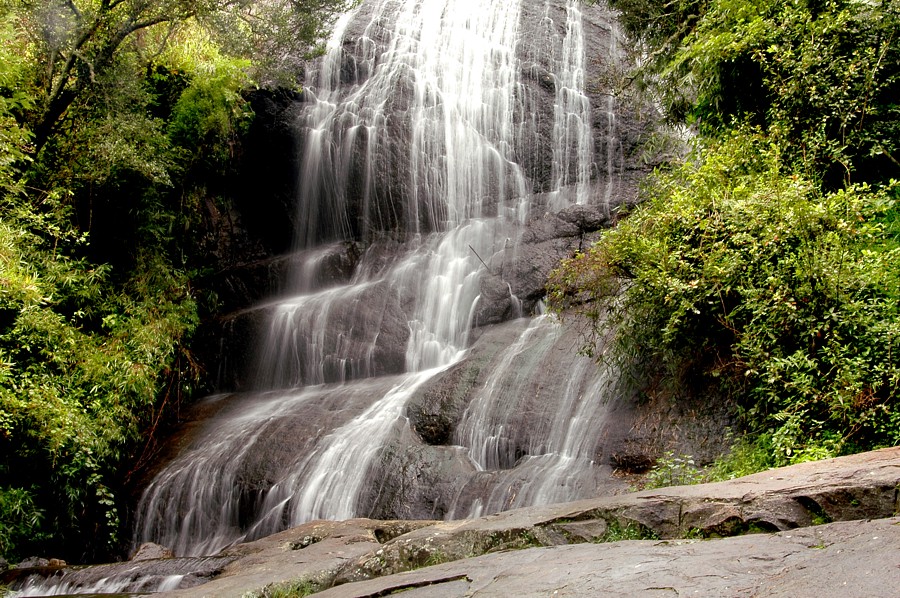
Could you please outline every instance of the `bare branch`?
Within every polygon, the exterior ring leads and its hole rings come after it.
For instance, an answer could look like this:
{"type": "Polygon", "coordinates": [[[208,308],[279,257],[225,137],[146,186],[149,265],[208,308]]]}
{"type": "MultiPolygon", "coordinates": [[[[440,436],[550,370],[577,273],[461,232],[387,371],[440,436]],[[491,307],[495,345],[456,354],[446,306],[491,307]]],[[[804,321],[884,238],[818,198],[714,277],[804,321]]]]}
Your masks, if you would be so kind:
{"type": "Polygon", "coordinates": [[[74,3],[73,0],[67,0],[67,5],[79,21],[83,21],[83,16],[81,12],[74,3]]]}

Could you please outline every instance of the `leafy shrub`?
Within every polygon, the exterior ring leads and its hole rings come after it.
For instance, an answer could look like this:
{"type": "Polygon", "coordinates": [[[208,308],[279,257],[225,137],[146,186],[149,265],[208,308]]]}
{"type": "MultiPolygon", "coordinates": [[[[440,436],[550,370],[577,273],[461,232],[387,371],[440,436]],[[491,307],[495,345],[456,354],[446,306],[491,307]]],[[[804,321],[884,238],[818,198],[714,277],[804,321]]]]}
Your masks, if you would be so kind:
{"type": "Polygon", "coordinates": [[[897,411],[900,360],[895,359],[900,332],[900,282],[896,234],[897,184],[876,188],[860,185],[826,193],[799,175],[783,174],[779,148],[759,132],[736,132],[719,142],[709,143],[694,161],[657,173],[648,187],[648,200],[588,251],[564,263],[550,281],[550,299],[557,308],[577,307],[595,322],[595,331],[615,330],[617,354],[657,358],[682,380],[702,378],[713,381],[739,400],[745,422],[755,434],[769,434],[774,464],[780,465],[900,442],[897,411]]]}
{"type": "Polygon", "coordinates": [[[633,521],[629,521],[624,525],[617,520],[610,520],[608,524],[607,530],[602,537],[595,540],[596,543],[607,543],[628,540],[654,540],[659,539],[658,535],[650,529],[640,523],[633,521]]]}
{"type": "Polygon", "coordinates": [[[251,84],[246,72],[249,67],[249,61],[225,58],[218,54],[214,48],[207,48],[207,52],[211,54],[203,64],[193,64],[186,66],[194,71],[190,82],[174,105],[168,128],[169,136],[179,155],[181,165],[189,165],[198,161],[205,161],[208,168],[221,169],[231,157],[238,133],[246,127],[252,114],[240,93],[251,84]]]}
{"type": "Polygon", "coordinates": [[[643,488],[649,489],[673,486],[698,484],[705,481],[705,474],[696,464],[692,456],[688,455],[677,456],[671,451],[666,451],[656,462],[643,479],[643,488]]]}
{"type": "Polygon", "coordinates": [[[44,199],[45,212],[35,212],[28,202],[7,201],[3,206],[6,217],[0,225],[0,467],[0,511],[4,515],[0,533],[0,549],[11,558],[26,547],[36,551],[50,536],[69,543],[55,548],[81,559],[86,546],[100,553],[114,549],[120,521],[117,491],[127,470],[120,471],[140,445],[143,432],[150,430],[160,401],[166,399],[167,372],[176,367],[182,341],[195,326],[195,308],[181,276],[161,262],[146,261],[123,291],[110,285],[108,269],[70,256],[84,243],[84,236],[71,229],[54,197],[44,199]]]}
{"type": "Polygon", "coordinates": [[[715,461],[708,470],[706,481],[720,481],[733,479],[761,471],[773,467],[774,461],[770,435],[765,433],[754,437],[743,436],[732,443],[730,450],[715,461]]]}
{"type": "Polygon", "coordinates": [[[269,584],[259,590],[245,593],[242,598],[302,598],[320,592],[325,589],[321,584],[314,580],[303,578],[285,582],[269,584]]]}
{"type": "Polygon", "coordinates": [[[900,3],[895,1],[875,2],[832,0],[825,2],[782,2],[771,0],[610,0],[612,6],[622,11],[623,26],[637,40],[643,66],[638,78],[656,95],[672,120],[694,124],[703,134],[715,137],[745,121],[761,127],[780,143],[785,159],[792,169],[835,189],[850,181],[883,182],[900,174],[900,105],[897,100],[900,95],[900,3]]]}
{"type": "Polygon", "coordinates": [[[248,72],[277,74],[297,65],[278,62],[283,50],[313,51],[344,2],[271,3],[248,19],[245,2],[91,2],[45,3],[0,1],[0,556],[14,559],[29,552],[82,560],[120,556],[117,545],[124,482],[149,454],[157,430],[196,381],[197,368],[185,346],[198,319],[190,281],[197,271],[212,266],[216,257],[205,254],[198,229],[210,206],[225,203],[226,179],[238,136],[253,115],[242,95],[252,84],[248,72]],[[268,34],[282,36],[266,44],[268,34]]]}
{"type": "Polygon", "coordinates": [[[34,533],[41,528],[41,521],[44,517],[44,513],[34,504],[34,499],[31,492],[23,488],[0,488],[0,554],[16,554],[19,545],[28,541],[34,541],[34,533]]]}

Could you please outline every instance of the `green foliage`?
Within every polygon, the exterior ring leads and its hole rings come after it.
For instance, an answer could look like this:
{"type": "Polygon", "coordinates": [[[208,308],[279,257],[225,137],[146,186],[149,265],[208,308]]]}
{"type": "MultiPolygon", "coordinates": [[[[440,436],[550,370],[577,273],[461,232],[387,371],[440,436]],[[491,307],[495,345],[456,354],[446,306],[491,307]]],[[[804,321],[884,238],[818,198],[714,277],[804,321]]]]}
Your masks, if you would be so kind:
{"type": "Polygon", "coordinates": [[[706,481],[704,472],[696,465],[692,456],[688,455],[677,456],[671,451],[666,451],[656,462],[643,479],[643,489],[650,489],[674,486],[698,484],[706,481]]]}
{"type": "Polygon", "coordinates": [[[249,65],[247,61],[227,59],[215,54],[209,62],[196,67],[189,84],[172,108],[172,113],[168,128],[169,137],[179,153],[179,163],[189,165],[196,162],[205,162],[208,167],[222,169],[232,156],[238,134],[245,129],[252,115],[240,92],[251,84],[247,74],[249,65]]]}
{"type": "Polygon", "coordinates": [[[76,561],[117,556],[124,483],[149,452],[157,432],[196,381],[197,369],[186,346],[199,318],[190,282],[197,269],[209,266],[208,257],[195,255],[200,202],[216,204],[240,134],[252,117],[243,95],[256,78],[279,79],[274,70],[296,67],[273,60],[283,51],[299,56],[314,51],[343,0],[208,1],[52,0],[45,2],[0,2],[0,481],[0,555],[12,560],[28,553],[52,554],[76,561]]]}
{"type": "Polygon", "coordinates": [[[893,1],[870,3],[860,2],[786,3],[718,1],[711,5],[681,58],[697,70],[697,80],[705,83],[699,86],[697,115],[713,127],[728,124],[726,118],[750,115],[757,123],[767,125],[772,136],[784,140],[785,158],[803,168],[808,175],[823,176],[833,185],[842,181],[883,181],[899,172],[896,159],[900,88],[900,3],[893,1]],[[748,92],[757,92],[764,100],[748,100],[748,92]]]}
{"type": "Polygon", "coordinates": [[[434,550],[429,553],[428,557],[422,565],[423,568],[442,564],[456,560],[440,550],[434,550]]]}
{"type": "Polygon", "coordinates": [[[713,136],[737,122],[747,122],[764,128],[781,144],[784,160],[812,180],[823,180],[833,189],[846,182],[881,182],[900,177],[898,150],[900,115],[900,2],[893,0],[870,2],[835,0],[824,2],[792,2],[720,0],[669,2],[650,0],[613,0],[612,5],[625,12],[623,18],[629,32],[644,43],[645,60],[641,80],[657,93],[673,120],[695,122],[703,133],[713,136]]]}
{"type": "MultiPolygon", "coordinates": [[[[18,42],[15,28],[9,20],[2,20],[0,24],[0,193],[20,193],[21,188],[18,178],[19,170],[18,166],[27,160],[30,137],[30,133],[17,122],[16,115],[31,108],[32,102],[30,96],[19,88],[27,66],[22,45],[18,42]]],[[[4,11],[0,7],[0,17],[4,16],[4,11]]]]}
{"type": "MultiPolygon", "coordinates": [[[[185,294],[183,278],[162,263],[146,263],[125,290],[111,288],[106,268],[68,257],[85,239],[58,218],[65,210],[34,213],[28,204],[7,205],[0,229],[0,385],[0,492],[2,507],[16,516],[0,529],[0,546],[6,555],[15,556],[19,548],[35,548],[51,537],[78,545],[89,541],[116,545],[120,511],[113,490],[121,485],[121,469],[148,428],[168,380],[166,372],[177,364],[180,343],[197,323],[192,299],[185,294]],[[27,479],[30,488],[19,487],[27,479]]],[[[53,197],[45,198],[44,207],[54,207],[53,197]]]]}
{"type": "Polygon", "coordinates": [[[733,479],[768,469],[774,466],[774,461],[770,435],[765,433],[752,438],[745,436],[733,443],[728,453],[717,459],[707,473],[707,481],[721,481],[733,479]]]}
{"type": "Polygon", "coordinates": [[[775,465],[837,455],[853,448],[873,447],[900,442],[896,421],[900,364],[895,356],[900,335],[898,252],[892,224],[898,200],[896,184],[876,188],[860,185],[825,193],[801,176],[783,174],[779,146],[760,133],[738,133],[702,147],[696,160],[657,174],[648,188],[648,201],[587,252],[565,263],[550,283],[551,299],[559,308],[590,299],[581,309],[600,327],[614,326],[619,354],[650,356],[666,364],[673,375],[684,379],[703,375],[739,399],[746,423],[754,432],[768,434],[775,465]]]}
{"type": "Polygon", "coordinates": [[[0,554],[15,554],[18,548],[18,544],[34,540],[34,535],[41,527],[41,522],[44,517],[44,512],[35,505],[32,492],[22,488],[13,487],[9,488],[0,487],[0,554]]]}
{"type": "Polygon", "coordinates": [[[693,74],[688,70],[684,72],[672,72],[670,66],[684,46],[685,41],[696,27],[710,2],[706,0],[608,0],[609,5],[620,12],[619,21],[633,42],[636,58],[635,63],[644,65],[633,74],[633,79],[644,92],[651,92],[658,97],[660,102],[674,121],[680,121],[691,111],[693,94],[692,89],[693,74]]]}
{"type": "Polygon", "coordinates": [[[245,593],[242,598],[302,598],[320,592],[324,589],[321,584],[311,579],[302,578],[296,580],[280,583],[269,584],[259,590],[245,593]]]}
{"type": "Polygon", "coordinates": [[[659,539],[658,535],[644,525],[633,521],[629,521],[624,525],[619,521],[614,519],[608,522],[607,530],[604,535],[596,540],[597,543],[606,543],[627,540],[654,540],[659,539]]]}
{"type": "MultiPolygon", "coordinates": [[[[84,93],[82,100],[67,110],[65,135],[54,136],[46,145],[34,174],[40,176],[43,186],[62,185],[78,196],[91,194],[96,196],[98,189],[119,188],[130,185],[136,179],[163,186],[173,185],[172,170],[174,166],[164,122],[152,114],[150,107],[154,99],[138,73],[142,70],[136,62],[125,57],[95,78],[93,87],[84,93]]],[[[92,214],[83,214],[82,218],[89,230],[92,214]]]]}
{"type": "Polygon", "coordinates": [[[252,75],[255,80],[262,85],[269,87],[293,88],[302,84],[298,77],[302,70],[302,62],[317,55],[323,50],[328,31],[338,16],[360,0],[280,0],[267,2],[254,2],[251,10],[221,10],[205,16],[202,21],[205,28],[212,31],[214,43],[232,56],[251,57],[253,61],[252,75]]]}
{"type": "Polygon", "coordinates": [[[263,2],[252,0],[233,1],[229,0],[168,0],[146,1],[51,0],[47,2],[14,4],[9,11],[11,20],[16,21],[27,40],[32,60],[35,108],[29,116],[37,153],[72,121],[69,107],[81,104],[95,91],[97,82],[117,71],[124,59],[148,64],[168,49],[173,40],[181,41],[210,33],[214,43],[234,56],[258,59],[258,74],[278,78],[273,72],[298,65],[278,65],[275,57],[288,53],[300,57],[320,44],[327,27],[346,4],[343,0],[276,0],[263,2]]]}
{"type": "MultiPolygon", "coordinates": [[[[645,188],[646,203],[589,251],[566,262],[550,281],[551,300],[558,309],[574,307],[594,321],[594,335],[616,331],[614,357],[664,364],[672,378],[698,390],[715,384],[718,394],[738,404],[747,435],[709,471],[713,479],[739,476],[769,467],[900,443],[898,339],[900,291],[898,201],[900,118],[900,2],[841,0],[794,2],[715,0],[611,0],[628,32],[637,41],[642,60],[636,80],[657,97],[673,122],[690,125],[699,134],[694,155],[657,171],[645,188]]],[[[659,475],[677,465],[665,461],[659,475]]]]}

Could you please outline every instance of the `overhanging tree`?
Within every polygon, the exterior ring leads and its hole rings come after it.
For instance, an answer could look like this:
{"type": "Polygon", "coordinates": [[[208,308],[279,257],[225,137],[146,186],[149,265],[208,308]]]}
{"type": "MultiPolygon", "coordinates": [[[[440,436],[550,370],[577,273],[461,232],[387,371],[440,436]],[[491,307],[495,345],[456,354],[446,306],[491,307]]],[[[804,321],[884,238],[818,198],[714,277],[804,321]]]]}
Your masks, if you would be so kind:
{"type": "Polygon", "coordinates": [[[230,48],[245,53],[254,52],[257,62],[272,66],[271,56],[258,55],[263,47],[271,54],[304,54],[321,42],[330,20],[346,4],[338,0],[289,0],[270,2],[247,0],[52,0],[23,2],[15,12],[32,43],[35,65],[36,101],[32,119],[35,153],[40,152],[59,125],[69,107],[87,92],[103,74],[111,68],[119,52],[129,46],[133,49],[142,47],[151,53],[160,51],[179,27],[192,20],[198,21],[228,37],[230,48]],[[265,38],[266,44],[253,43],[265,38]]]}

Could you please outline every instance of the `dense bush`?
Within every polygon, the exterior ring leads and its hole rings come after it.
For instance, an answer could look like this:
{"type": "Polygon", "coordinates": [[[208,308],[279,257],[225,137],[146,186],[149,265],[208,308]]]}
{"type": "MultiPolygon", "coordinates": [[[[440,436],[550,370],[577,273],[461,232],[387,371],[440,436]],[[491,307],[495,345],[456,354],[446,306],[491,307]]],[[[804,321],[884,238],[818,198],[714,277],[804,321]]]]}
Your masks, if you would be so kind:
{"type": "MultiPolygon", "coordinates": [[[[11,555],[41,548],[42,541],[53,537],[62,551],[84,550],[87,542],[100,543],[92,548],[95,554],[105,554],[118,533],[118,506],[113,493],[127,472],[119,471],[139,444],[141,431],[151,429],[160,398],[163,404],[180,389],[165,389],[173,381],[166,372],[175,367],[183,349],[182,342],[196,323],[195,311],[183,277],[165,264],[144,263],[124,289],[110,285],[108,268],[66,256],[85,240],[49,215],[33,213],[28,205],[4,206],[5,219],[0,228],[0,273],[4,285],[0,294],[0,521],[0,553],[11,555]]],[[[55,199],[46,198],[44,204],[51,208],[55,199]]]]}
{"type": "Polygon", "coordinates": [[[900,411],[898,407],[900,324],[900,250],[897,239],[897,186],[875,189],[862,185],[826,193],[800,176],[782,174],[778,148],[760,135],[736,134],[704,147],[699,160],[657,173],[648,187],[647,201],[587,252],[564,263],[553,279],[552,298],[559,307],[588,300],[582,307],[595,322],[615,326],[619,352],[630,355],[654,355],[667,364],[674,375],[698,375],[719,380],[730,396],[736,397],[753,431],[772,435],[774,460],[780,463],[833,455],[852,449],[900,443],[900,411]]]}
{"type": "Polygon", "coordinates": [[[794,1],[752,0],[613,0],[609,3],[623,12],[622,22],[638,43],[642,68],[636,76],[660,101],[674,121],[693,123],[704,135],[715,136],[743,122],[759,126],[779,144],[784,162],[791,170],[834,188],[850,182],[881,182],[900,177],[900,42],[900,2],[893,0],[866,2],[851,0],[794,1]]]}

